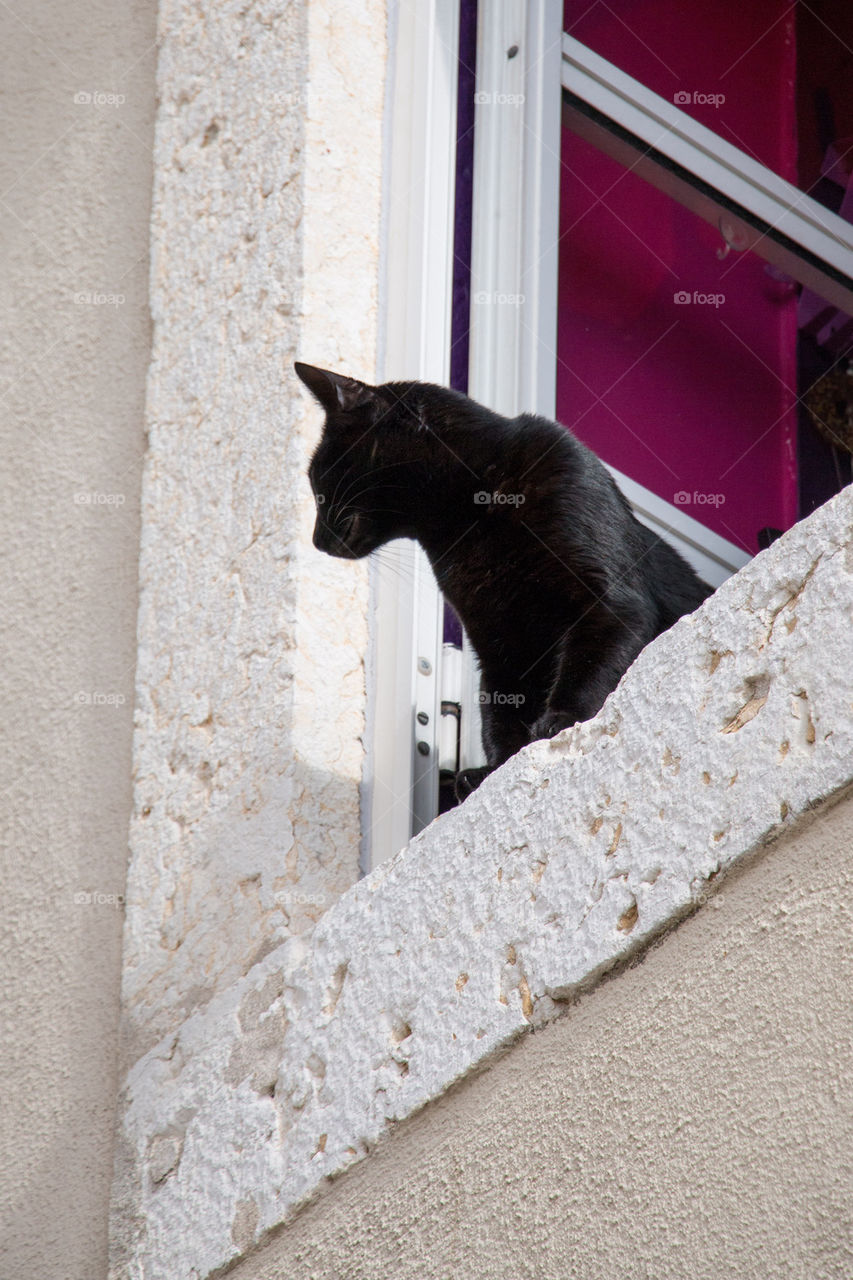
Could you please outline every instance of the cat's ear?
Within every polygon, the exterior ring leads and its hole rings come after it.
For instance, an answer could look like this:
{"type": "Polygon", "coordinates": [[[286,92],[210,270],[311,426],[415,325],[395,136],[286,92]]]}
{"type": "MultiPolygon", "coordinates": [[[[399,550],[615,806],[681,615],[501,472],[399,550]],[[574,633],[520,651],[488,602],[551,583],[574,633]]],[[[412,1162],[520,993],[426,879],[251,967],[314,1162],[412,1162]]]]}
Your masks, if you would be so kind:
{"type": "Polygon", "coordinates": [[[355,379],[296,361],[294,368],[299,377],[326,411],[352,410],[371,401],[374,395],[374,389],[355,379]]]}

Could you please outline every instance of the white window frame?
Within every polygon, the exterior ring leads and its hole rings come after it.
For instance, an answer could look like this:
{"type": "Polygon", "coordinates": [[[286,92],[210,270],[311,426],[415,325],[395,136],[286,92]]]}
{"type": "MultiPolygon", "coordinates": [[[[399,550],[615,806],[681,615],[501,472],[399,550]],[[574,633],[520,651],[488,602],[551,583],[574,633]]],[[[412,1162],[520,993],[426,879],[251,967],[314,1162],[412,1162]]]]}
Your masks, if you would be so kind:
{"type": "MultiPolygon", "coordinates": [[[[412,1],[395,8],[396,26],[391,32],[392,79],[389,86],[384,281],[381,377],[448,383],[451,334],[459,0],[412,1]]],[[[438,791],[438,737],[442,667],[442,603],[425,555],[414,544],[398,542],[385,549],[371,565],[372,633],[368,675],[367,764],[364,793],[364,868],[373,868],[394,854],[435,814],[438,791]],[[429,747],[429,757],[419,755],[418,741],[429,747]],[[418,711],[428,715],[427,726],[417,724],[418,711]]],[[[511,344],[517,403],[554,417],[553,358],[535,342],[535,332],[548,327],[555,333],[558,206],[542,176],[552,165],[541,147],[529,141],[547,135],[558,149],[560,132],[559,70],[562,11],[558,0],[530,6],[519,0],[505,0],[500,6],[479,6],[477,94],[522,94],[521,110],[512,109],[515,149],[524,172],[516,224],[529,232],[524,261],[529,278],[523,316],[510,336],[501,323],[483,344],[478,326],[503,308],[482,307],[470,335],[482,357],[506,343],[511,344]],[[506,57],[513,44],[520,50],[517,58],[506,57]],[[543,262],[538,261],[541,245],[549,247],[543,262]]],[[[462,764],[481,763],[476,671],[468,648],[461,697],[470,714],[463,719],[462,764]]],[[[491,380],[504,363],[495,361],[491,374],[474,372],[469,393],[493,404],[491,380]]],[[[478,157],[483,152],[483,103],[474,106],[478,157]]],[[[495,274],[510,242],[502,239],[491,248],[495,274]]],[[[507,118],[504,99],[493,98],[494,118],[507,118]]]]}
{"type": "MultiPolygon", "coordinates": [[[[501,5],[479,5],[478,15],[472,227],[469,395],[510,418],[525,410],[553,419],[556,412],[556,390],[561,104],[556,88],[560,74],[562,14],[561,0],[545,0],[530,6],[522,0],[505,0],[501,5]]],[[[483,763],[477,677],[473,655],[466,642],[463,675],[460,757],[463,768],[483,763]]]]}
{"type": "Polygon", "coordinates": [[[853,315],[853,226],[742,151],[565,33],[562,38],[562,87],[567,97],[563,116],[570,128],[720,229],[724,239],[736,251],[752,250],[792,276],[841,310],[853,315]],[[714,193],[725,196],[723,204],[714,193]]]}
{"type": "MultiPolygon", "coordinates": [[[[389,78],[386,100],[385,179],[379,380],[415,379],[448,385],[451,341],[459,11],[459,0],[408,0],[389,9],[389,78]]],[[[415,542],[395,542],[371,558],[371,640],[368,665],[367,759],[363,792],[363,868],[370,869],[394,855],[436,813],[438,793],[438,738],[442,603],[426,557],[415,542]],[[421,755],[415,742],[426,744],[429,754],[421,755]],[[427,716],[427,725],[417,724],[418,713],[427,716]]]]}
{"type": "MultiPolygon", "coordinates": [[[[565,33],[560,0],[504,0],[500,5],[479,5],[472,236],[469,395],[503,414],[531,411],[555,418],[560,145],[563,122],[718,227],[732,249],[753,249],[845,311],[853,314],[853,227],[565,33]]],[[[392,43],[386,195],[383,377],[408,377],[448,384],[451,337],[459,0],[412,0],[397,7],[392,43]]],[[[365,800],[365,867],[376,866],[399,850],[436,810],[443,606],[425,556],[413,543],[394,543],[371,567],[373,604],[365,800]],[[426,743],[429,756],[418,757],[416,740],[426,743]],[[427,714],[427,726],[417,725],[417,712],[427,714]]],[[[710,585],[718,585],[750,559],[747,553],[614,468],[609,468],[640,519],[676,547],[710,585]]],[[[462,764],[481,761],[476,670],[469,650],[463,672],[462,764]]]]}

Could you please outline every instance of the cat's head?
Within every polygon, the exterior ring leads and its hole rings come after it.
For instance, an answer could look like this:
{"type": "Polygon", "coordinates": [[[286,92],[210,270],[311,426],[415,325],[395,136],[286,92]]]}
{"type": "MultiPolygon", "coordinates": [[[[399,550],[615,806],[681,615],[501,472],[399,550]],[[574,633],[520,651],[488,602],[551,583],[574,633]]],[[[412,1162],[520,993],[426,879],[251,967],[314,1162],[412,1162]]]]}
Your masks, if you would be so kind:
{"type": "Polygon", "coordinates": [[[396,433],[397,401],[381,387],[373,387],[352,378],[302,363],[294,364],[295,371],[327,413],[322,437],[311,459],[308,473],[317,509],[313,540],[317,549],[342,558],[361,558],[395,537],[413,536],[406,520],[405,464],[389,455],[396,433]]]}

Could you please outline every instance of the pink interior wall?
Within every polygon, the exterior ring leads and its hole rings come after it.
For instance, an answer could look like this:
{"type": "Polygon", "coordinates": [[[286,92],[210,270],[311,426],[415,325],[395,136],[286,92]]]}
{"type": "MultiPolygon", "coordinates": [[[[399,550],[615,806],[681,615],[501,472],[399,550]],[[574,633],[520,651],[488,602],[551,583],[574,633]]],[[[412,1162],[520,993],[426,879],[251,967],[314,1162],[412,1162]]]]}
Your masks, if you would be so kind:
{"type": "MultiPolygon", "coordinates": [[[[772,279],[760,258],[732,253],[720,261],[721,233],[564,129],[562,150],[560,284],[557,397],[558,417],[608,462],[751,553],[757,551],[756,534],[762,526],[788,527],[796,520],[796,302],[791,292],[772,279]]],[[[625,0],[618,9],[569,0],[565,7],[565,30],[672,102],[677,93],[691,96],[682,109],[792,182],[796,180],[794,11],[786,0],[754,0],[741,8],[716,0],[689,9],[673,0],[625,0]],[[693,102],[694,95],[725,95],[723,103],[693,102]]]]}

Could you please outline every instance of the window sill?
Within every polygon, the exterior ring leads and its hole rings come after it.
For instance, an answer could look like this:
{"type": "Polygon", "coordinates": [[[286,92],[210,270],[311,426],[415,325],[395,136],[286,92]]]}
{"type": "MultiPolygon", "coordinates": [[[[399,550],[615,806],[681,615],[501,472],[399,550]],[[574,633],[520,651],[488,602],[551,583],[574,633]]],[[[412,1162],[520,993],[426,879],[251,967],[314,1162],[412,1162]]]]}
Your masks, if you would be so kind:
{"type": "Polygon", "coordinates": [[[327,1179],[363,1157],[394,1122],[410,1115],[527,1029],[552,1018],[570,1001],[714,894],[725,873],[845,786],[853,774],[853,705],[839,694],[839,673],[847,670],[853,589],[853,491],[847,489],[726,582],[707,604],[645,650],[595,720],[522,751],[460,808],[440,819],[331,907],[308,940],[291,939],[139,1061],[126,1080],[114,1186],[113,1276],[207,1274],[236,1257],[289,1215],[327,1179]]]}

